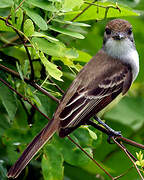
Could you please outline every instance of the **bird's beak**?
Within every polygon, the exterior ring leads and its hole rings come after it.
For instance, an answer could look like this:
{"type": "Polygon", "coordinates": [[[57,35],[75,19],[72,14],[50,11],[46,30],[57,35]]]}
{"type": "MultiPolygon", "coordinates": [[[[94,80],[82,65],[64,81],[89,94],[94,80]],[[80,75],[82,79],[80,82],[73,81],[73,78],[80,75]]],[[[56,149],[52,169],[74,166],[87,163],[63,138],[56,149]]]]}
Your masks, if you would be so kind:
{"type": "Polygon", "coordinates": [[[113,34],[112,38],[115,40],[121,40],[125,38],[125,34],[120,32],[116,32],[118,33],[113,34]]]}

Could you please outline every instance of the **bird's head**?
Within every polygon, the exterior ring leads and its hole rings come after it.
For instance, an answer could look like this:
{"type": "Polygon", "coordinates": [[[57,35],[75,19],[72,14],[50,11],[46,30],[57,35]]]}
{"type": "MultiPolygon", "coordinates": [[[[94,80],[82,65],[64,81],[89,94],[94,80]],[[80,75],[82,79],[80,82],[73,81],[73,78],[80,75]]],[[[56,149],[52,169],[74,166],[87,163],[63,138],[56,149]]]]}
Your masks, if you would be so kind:
{"type": "Polygon", "coordinates": [[[111,21],[106,25],[106,26],[105,30],[104,35],[103,47],[106,52],[110,55],[116,57],[118,57],[124,54],[129,52],[130,50],[135,49],[135,45],[133,35],[132,29],[132,25],[127,21],[122,19],[115,19],[111,21]]]}

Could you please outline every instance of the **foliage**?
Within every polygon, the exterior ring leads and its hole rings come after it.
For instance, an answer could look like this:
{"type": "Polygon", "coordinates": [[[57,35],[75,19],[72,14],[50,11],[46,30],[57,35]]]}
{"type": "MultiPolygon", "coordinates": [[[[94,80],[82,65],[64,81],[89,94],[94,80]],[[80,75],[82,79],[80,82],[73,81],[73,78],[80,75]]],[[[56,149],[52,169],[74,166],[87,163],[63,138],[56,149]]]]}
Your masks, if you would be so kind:
{"type": "MultiPolygon", "coordinates": [[[[143,67],[142,57],[144,57],[143,44],[144,35],[143,30],[143,23],[144,17],[138,15],[143,14],[143,1],[126,0],[116,4],[114,0],[100,1],[95,2],[95,5],[91,5],[85,12],[84,9],[93,1],[75,0],[27,0],[23,1],[19,0],[0,0],[0,64],[20,73],[20,79],[12,76],[0,69],[0,78],[6,81],[15,89],[39,108],[39,110],[51,118],[57,106],[56,102],[51,99],[25,82],[24,78],[32,78],[31,74],[32,68],[29,62],[28,51],[31,58],[34,70],[34,80],[51,94],[60,99],[62,95],[55,86],[56,83],[65,91],[83,65],[101,48],[104,29],[104,25],[109,18],[123,18],[128,20],[132,23],[134,31],[137,49],[140,56],[140,65],[143,67]]],[[[1,137],[0,142],[0,179],[4,180],[7,179],[6,174],[7,169],[13,164],[20,155],[26,146],[32,139],[44,126],[48,120],[21,98],[20,98],[0,81],[0,133],[1,137]],[[31,128],[30,124],[33,124],[31,128]]],[[[86,179],[92,180],[97,179],[108,179],[102,170],[97,167],[90,159],[67,138],[61,139],[55,134],[51,141],[38,153],[37,158],[33,160],[18,179],[56,180],[67,179],[73,180],[86,179]]],[[[144,86],[143,77],[144,71],[142,67],[139,76],[126,97],[109,111],[104,113],[102,117],[113,128],[121,131],[124,136],[135,140],[144,143],[143,138],[144,133],[143,128],[144,86]]],[[[111,145],[106,142],[107,137],[97,130],[92,127],[83,126],[76,130],[70,136],[83,147],[83,149],[96,159],[100,164],[103,163],[105,169],[115,176],[120,174],[132,166],[131,162],[124,155],[115,145],[111,145]]],[[[124,175],[121,179],[129,179],[134,180],[139,178],[134,168],[124,175]]],[[[137,154],[137,164],[140,165],[143,160],[141,153],[137,154]]],[[[132,147],[128,148],[134,153],[139,150],[132,147]]]]}

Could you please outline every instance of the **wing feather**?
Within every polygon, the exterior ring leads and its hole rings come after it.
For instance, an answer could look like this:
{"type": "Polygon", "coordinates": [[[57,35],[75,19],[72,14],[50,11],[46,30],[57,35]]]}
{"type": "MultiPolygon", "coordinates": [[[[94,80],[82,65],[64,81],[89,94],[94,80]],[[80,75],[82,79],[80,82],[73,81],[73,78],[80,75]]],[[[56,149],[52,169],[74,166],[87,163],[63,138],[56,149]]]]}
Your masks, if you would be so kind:
{"type": "Polygon", "coordinates": [[[129,76],[130,78],[130,75],[126,75],[130,72],[124,69],[124,71],[123,71],[118,74],[114,74],[111,76],[106,78],[96,86],[90,87],[89,88],[85,87],[83,90],[79,91],[79,87],[78,89],[68,102],[63,110],[59,115],[61,128],[72,128],[76,126],[90,113],[95,109],[95,113],[99,112],[99,111],[112,101],[115,97],[123,91],[123,85],[125,84],[127,85],[126,81],[125,83],[127,77],[129,76]]]}

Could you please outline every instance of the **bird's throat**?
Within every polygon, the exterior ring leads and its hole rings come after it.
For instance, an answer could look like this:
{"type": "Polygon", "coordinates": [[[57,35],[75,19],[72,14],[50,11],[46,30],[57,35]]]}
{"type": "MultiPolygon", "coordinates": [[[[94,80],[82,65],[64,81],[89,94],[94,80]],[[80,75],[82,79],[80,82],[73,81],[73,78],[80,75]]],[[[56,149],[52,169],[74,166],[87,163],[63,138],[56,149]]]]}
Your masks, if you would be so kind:
{"type": "Polygon", "coordinates": [[[122,62],[130,65],[132,69],[133,77],[133,81],[135,80],[138,74],[139,70],[139,57],[137,51],[133,42],[128,39],[119,40],[109,39],[108,39],[105,44],[104,43],[103,49],[107,54],[113,58],[115,58],[122,61],[122,62]]]}

